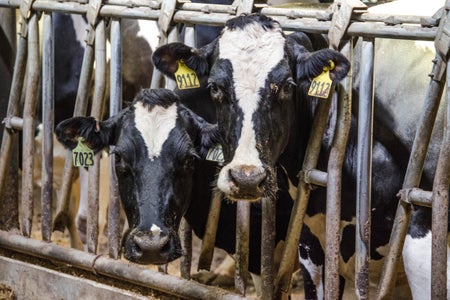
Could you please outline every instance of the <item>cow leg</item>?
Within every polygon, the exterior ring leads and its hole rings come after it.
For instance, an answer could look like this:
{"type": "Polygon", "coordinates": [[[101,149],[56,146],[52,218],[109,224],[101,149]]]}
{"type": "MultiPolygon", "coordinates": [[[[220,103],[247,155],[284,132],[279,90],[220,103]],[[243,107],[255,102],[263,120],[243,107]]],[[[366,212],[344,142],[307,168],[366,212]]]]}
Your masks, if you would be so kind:
{"type": "Polygon", "coordinates": [[[308,226],[304,223],[302,230],[299,248],[299,257],[302,273],[304,283],[305,299],[324,299],[324,294],[323,268],[324,266],[324,252],[318,238],[314,235],[313,235],[308,226]]]}

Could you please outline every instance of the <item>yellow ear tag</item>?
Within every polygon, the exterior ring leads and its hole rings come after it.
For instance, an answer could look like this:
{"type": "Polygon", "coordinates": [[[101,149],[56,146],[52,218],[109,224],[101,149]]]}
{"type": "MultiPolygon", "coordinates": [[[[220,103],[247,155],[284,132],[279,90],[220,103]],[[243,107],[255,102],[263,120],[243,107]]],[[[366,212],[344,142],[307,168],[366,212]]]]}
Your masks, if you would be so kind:
{"type": "Polygon", "coordinates": [[[84,138],[80,137],[79,136],[77,146],[72,150],[73,164],[74,166],[79,167],[86,167],[93,166],[94,164],[94,152],[85,144],[84,143],[84,138]]]}
{"type": "Polygon", "coordinates": [[[186,66],[183,60],[178,60],[178,68],[176,72],[175,73],[175,77],[178,89],[184,89],[199,88],[200,84],[197,75],[195,71],[186,66]]]}
{"type": "Polygon", "coordinates": [[[213,147],[209,149],[206,158],[206,160],[218,162],[219,164],[224,162],[224,158],[222,146],[219,144],[218,144],[213,147]]]}
{"type": "Polygon", "coordinates": [[[329,75],[329,71],[334,69],[335,65],[333,61],[329,60],[330,66],[324,66],[323,68],[323,72],[312,80],[308,93],[309,96],[327,99],[330,93],[332,85],[332,80],[331,80],[329,75]]]}

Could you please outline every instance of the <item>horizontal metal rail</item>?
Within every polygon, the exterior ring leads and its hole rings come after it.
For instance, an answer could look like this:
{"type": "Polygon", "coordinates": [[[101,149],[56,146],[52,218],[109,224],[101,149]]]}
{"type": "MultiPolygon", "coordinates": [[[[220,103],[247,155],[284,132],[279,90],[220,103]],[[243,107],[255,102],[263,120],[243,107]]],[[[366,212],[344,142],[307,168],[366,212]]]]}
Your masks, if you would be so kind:
{"type": "MultiPolygon", "coordinates": [[[[354,18],[347,30],[347,34],[351,36],[377,37],[398,39],[417,40],[434,40],[437,29],[436,25],[437,20],[431,17],[411,16],[394,16],[365,13],[354,18]]],[[[178,6],[172,21],[177,23],[200,24],[204,25],[221,26],[229,19],[235,16],[237,12],[235,7],[223,5],[188,4],[186,3],[178,6]]],[[[279,21],[283,28],[287,30],[301,30],[316,33],[327,33],[331,25],[330,16],[323,10],[321,14],[315,13],[304,16],[295,9],[283,8],[262,8],[261,13],[268,15],[279,21]]],[[[151,20],[158,20],[160,14],[159,5],[152,1],[148,2],[135,0],[122,2],[115,0],[107,2],[101,7],[99,15],[105,17],[128,18],[151,20]]],[[[62,12],[80,14],[86,14],[89,5],[78,2],[60,2],[48,0],[36,0],[32,6],[32,10],[50,12],[62,12]]],[[[0,7],[18,8],[21,0],[0,0],[0,7]]]]}
{"type": "Polygon", "coordinates": [[[129,282],[176,296],[189,299],[244,299],[242,296],[228,292],[222,289],[208,286],[192,281],[188,281],[181,278],[153,271],[141,266],[127,262],[111,259],[106,256],[95,255],[77,250],[56,245],[56,244],[44,242],[9,233],[4,231],[0,231],[0,247],[41,258],[68,264],[78,268],[129,282]]]}

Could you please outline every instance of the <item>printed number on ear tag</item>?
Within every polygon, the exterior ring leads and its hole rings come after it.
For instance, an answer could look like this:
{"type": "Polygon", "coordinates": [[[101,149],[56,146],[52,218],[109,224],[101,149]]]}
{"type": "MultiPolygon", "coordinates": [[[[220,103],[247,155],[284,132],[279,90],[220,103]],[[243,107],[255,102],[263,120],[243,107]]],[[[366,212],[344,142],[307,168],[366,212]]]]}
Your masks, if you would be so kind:
{"type": "Polygon", "coordinates": [[[81,136],[79,139],[78,137],[78,143],[76,147],[72,150],[73,164],[74,166],[79,167],[86,167],[93,166],[94,164],[94,153],[85,143],[84,145],[84,140],[81,136]]]}
{"type": "Polygon", "coordinates": [[[213,161],[220,163],[222,163],[224,162],[224,158],[222,146],[219,144],[217,144],[217,145],[209,149],[206,158],[206,160],[213,161]]]}
{"type": "Polygon", "coordinates": [[[176,72],[175,73],[175,77],[178,89],[184,89],[199,88],[200,84],[197,75],[195,71],[186,66],[183,60],[178,60],[178,68],[176,72]]]}
{"type": "Polygon", "coordinates": [[[323,72],[312,80],[308,93],[309,96],[327,99],[330,93],[332,86],[332,80],[331,80],[329,75],[329,71],[334,69],[334,62],[330,60],[329,62],[331,66],[327,66],[323,67],[323,72]]]}

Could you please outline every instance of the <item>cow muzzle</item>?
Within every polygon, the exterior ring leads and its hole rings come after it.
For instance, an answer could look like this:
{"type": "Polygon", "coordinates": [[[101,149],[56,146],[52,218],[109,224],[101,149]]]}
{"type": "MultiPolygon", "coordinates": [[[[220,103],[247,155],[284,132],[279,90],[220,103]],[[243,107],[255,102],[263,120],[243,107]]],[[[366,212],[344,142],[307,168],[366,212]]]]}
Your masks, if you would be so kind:
{"type": "Polygon", "coordinates": [[[263,196],[264,192],[264,184],[267,174],[263,167],[252,166],[248,165],[240,165],[229,169],[229,193],[226,194],[230,199],[235,200],[243,200],[254,201],[259,200],[263,196]]]}
{"type": "Polygon", "coordinates": [[[172,244],[179,244],[177,243],[173,243],[171,236],[162,232],[140,231],[134,230],[124,239],[123,248],[123,253],[125,258],[133,262],[141,264],[165,264],[179,257],[181,252],[182,251],[172,244]]]}

